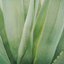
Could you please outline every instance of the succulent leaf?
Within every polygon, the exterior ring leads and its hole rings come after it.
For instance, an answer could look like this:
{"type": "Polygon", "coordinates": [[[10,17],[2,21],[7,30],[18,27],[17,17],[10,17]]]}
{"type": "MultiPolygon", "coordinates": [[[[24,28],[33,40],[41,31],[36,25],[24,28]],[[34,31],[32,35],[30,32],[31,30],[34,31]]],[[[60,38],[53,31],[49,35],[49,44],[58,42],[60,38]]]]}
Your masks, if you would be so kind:
{"type": "Polygon", "coordinates": [[[58,57],[57,55],[57,60],[56,58],[52,64],[64,64],[64,51],[62,51],[58,57]]]}
{"type": "Polygon", "coordinates": [[[48,10],[45,22],[42,34],[40,40],[38,44],[38,47],[36,51],[36,56],[34,62],[34,64],[40,64],[38,63],[43,64],[50,64],[55,52],[57,46],[62,33],[64,25],[63,17],[64,17],[63,11],[64,11],[62,2],[63,4],[63,1],[61,0],[50,0],[48,8],[48,10]],[[53,12],[50,12],[51,11],[53,12]],[[50,23],[51,23],[51,24],[50,25],[50,23]],[[59,29],[58,30],[58,28],[59,28],[59,29]]]}
{"type": "Polygon", "coordinates": [[[23,0],[23,4],[24,12],[24,20],[26,20],[27,15],[29,7],[30,0],[23,0]]]}
{"type": "Polygon", "coordinates": [[[6,53],[3,43],[1,37],[0,38],[0,63],[3,62],[1,63],[5,62],[3,63],[7,64],[5,63],[10,64],[10,62],[6,53]]]}
{"type": "Polygon", "coordinates": [[[0,64],[9,64],[4,58],[0,55],[0,64]]]}
{"type": "Polygon", "coordinates": [[[24,15],[23,4],[23,0],[2,0],[3,7],[4,17],[5,28],[7,36],[9,43],[10,48],[14,58],[15,58],[16,62],[17,61],[18,53],[18,49],[21,38],[24,24],[24,15]]]}
{"type": "Polygon", "coordinates": [[[44,25],[46,15],[49,2],[49,0],[45,0],[45,1],[41,9],[38,17],[36,21],[35,27],[34,27],[33,40],[33,62],[35,57],[37,46],[37,45],[39,41],[42,30],[42,29],[44,25]]]}
{"type": "MultiPolygon", "coordinates": [[[[31,46],[31,42],[30,42],[30,36],[32,36],[30,35],[31,34],[31,30],[32,30],[32,24],[33,24],[32,19],[33,18],[33,4],[34,4],[34,0],[30,0],[30,6],[29,6],[29,10],[28,10],[27,18],[26,18],[25,24],[24,24],[24,29],[23,29],[22,38],[21,38],[21,42],[20,41],[19,50],[18,50],[18,64],[20,63],[20,60],[22,60],[26,52],[28,51],[28,54],[26,55],[29,61],[30,60],[30,62],[26,64],[29,64],[31,62],[32,53],[31,52],[33,51],[32,51],[30,46],[31,46]],[[30,45],[29,44],[30,44],[30,45]],[[30,47],[30,48],[29,47],[30,47]],[[29,52],[30,52],[30,53],[29,52]],[[30,54],[31,53],[31,54],[30,54]]],[[[24,60],[25,61],[25,60],[24,60]]],[[[23,63],[22,64],[23,64],[23,63]]]]}

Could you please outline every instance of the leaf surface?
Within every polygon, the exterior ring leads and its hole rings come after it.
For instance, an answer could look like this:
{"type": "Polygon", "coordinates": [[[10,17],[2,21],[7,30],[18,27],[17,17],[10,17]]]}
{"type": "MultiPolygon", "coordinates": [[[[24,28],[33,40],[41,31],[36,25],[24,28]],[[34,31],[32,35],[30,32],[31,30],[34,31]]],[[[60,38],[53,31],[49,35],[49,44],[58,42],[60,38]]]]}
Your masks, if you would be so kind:
{"type": "Polygon", "coordinates": [[[24,15],[23,4],[23,0],[2,0],[3,5],[4,19],[5,28],[8,41],[9,41],[9,45],[14,58],[15,58],[16,61],[17,59],[18,53],[18,49],[21,38],[24,24],[24,15]]]}
{"type": "Polygon", "coordinates": [[[25,62],[26,62],[26,64],[31,64],[31,60],[32,60],[32,53],[31,52],[33,51],[31,50],[31,42],[30,42],[30,37],[31,35],[30,34],[31,34],[31,30],[32,30],[32,24],[33,22],[32,22],[32,18],[33,18],[33,4],[34,4],[34,0],[30,0],[29,10],[28,11],[27,17],[24,25],[24,24],[23,33],[22,33],[22,38],[21,38],[21,41],[19,46],[19,50],[18,50],[18,64],[20,63],[20,59],[22,64],[25,64],[25,62]],[[25,59],[28,61],[25,61],[25,59]],[[23,59],[23,57],[25,58],[23,59]],[[24,56],[25,56],[25,57],[24,56]],[[27,59],[26,59],[27,58],[27,59]],[[23,62],[22,62],[23,61],[23,62]]]}
{"type": "Polygon", "coordinates": [[[38,63],[43,64],[50,64],[54,55],[55,51],[57,46],[62,33],[64,25],[63,17],[64,17],[63,11],[64,11],[63,7],[63,3],[64,1],[62,0],[50,0],[49,3],[48,9],[45,22],[43,29],[43,31],[39,42],[37,46],[38,47],[36,51],[36,56],[34,62],[34,64],[40,64],[38,63]],[[52,11],[52,12],[51,13],[51,11],[52,11]]]}
{"type": "Polygon", "coordinates": [[[0,64],[9,64],[4,58],[0,55],[0,64]]]}
{"type": "Polygon", "coordinates": [[[51,64],[64,64],[64,51],[62,51],[58,57],[57,56],[57,60],[56,58],[55,61],[51,64]]]}
{"type": "Polygon", "coordinates": [[[24,12],[24,19],[26,20],[27,15],[29,7],[30,0],[23,0],[23,4],[24,12]]]}
{"type": "Polygon", "coordinates": [[[64,29],[61,36],[61,37],[57,46],[55,53],[53,60],[62,52],[63,49],[64,51],[64,29]]]}
{"type": "Polygon", "coordinates": [[[34,27],[33,40],[33,62],[35,57],[37,45],[42,31],[42,27],[43,28],[46,16],[48,6],[49,2],[49,0],[45,0],[45,1],[41,9],[37,19],[36,22],[35,26],[34,27]]]}
{"type": "Polygon", "coordinates": [[[5,47],[7,54],[9,58],[12,63],[13,64],[14,64],[15,61],[11,52],[8,41],[6,33],[5,28],[4,22],[3,13],[0,7],[0,35],[2,39],[4,47],[5,47]]]}
{"type": "Polygon", "coordinates": [[[4,63],[8,62],[6,63],[10,64],[10,62],[7,55],[4,47],[3,44],[1,37],[0,38],[0,63],[3,62],[1,63],[6,62],[4,63]]]}

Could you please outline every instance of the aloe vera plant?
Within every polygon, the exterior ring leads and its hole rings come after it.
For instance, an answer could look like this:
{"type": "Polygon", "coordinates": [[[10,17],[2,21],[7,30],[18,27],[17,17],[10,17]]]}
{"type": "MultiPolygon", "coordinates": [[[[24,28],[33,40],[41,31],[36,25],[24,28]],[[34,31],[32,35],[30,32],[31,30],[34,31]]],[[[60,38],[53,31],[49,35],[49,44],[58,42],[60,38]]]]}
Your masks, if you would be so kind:
{"type": "Polygon", "coordinates": [[[0,64],[64,64],[64,0],[0,0],[0,64]]]}

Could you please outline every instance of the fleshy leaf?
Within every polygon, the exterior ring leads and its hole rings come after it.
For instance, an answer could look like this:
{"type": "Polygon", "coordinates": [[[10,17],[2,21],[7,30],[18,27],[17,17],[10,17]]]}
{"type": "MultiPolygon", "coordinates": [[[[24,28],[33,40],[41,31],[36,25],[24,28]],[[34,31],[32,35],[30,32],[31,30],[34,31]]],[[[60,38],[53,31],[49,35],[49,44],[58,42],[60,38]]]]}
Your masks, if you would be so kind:
{"type": "MultiPolygon", "coordinates": [[[[31,52],[32,50],[31,50],[30,34],[31,34],[32,24],[33,23],[32,20],[33,17],[32,16],[33,16],[33,3],[34,3],[34,0],[30,0],[29,10],[28,10],[27,18],[26,18],[25,24],[24,24],[24,29],[23,30],[21,41],[19,46],[19,50],[18,50],[18,64],[20,63],[20,60],[25,62],[25,60],[23,60],[24,55],[26,54],[26,56],[25,57],[27,56],[28,59],[28,61],[26,61],[26,64],[30,64],[32,58],[31,57],[32,56],[32,53],[31,52]],[[28,52],[28,54],[25,53],[28,52]],[[29,48],[30,47],[30,48],[29,48]],[[28,62],[29,61],[29,62],[28,62]]],[[[27,60],[26,58],[25,59],[27,60]]],[[[22,64],[23,64],[23,63],[22,64]]],[[[25,63],[24,64],[25,64],[25,63]]]]}
{"type": "Polygon", "coordinates": [[[2,0],[3,6],[4,18],[5,28],[7,36],[8,42],[9,40],[9,45],[12,53],[16,61],[17,61],[18,51],[19,44],[21,39],[23,29],[24,23],[24,15],[23,4],[23,0],[2,0]]]}
{"type": "Polygon", "coordinates": [[[0,64],[9,64],[4,58],[0,55],[0,64]]]}
{"type": "Polygon", "coordinates": [[[8,62],[8,64],[10,64],[10,62],[6,53],[5,48],[4,49],[3,43],[0,36],[0,63],[1,63],[1,60],[4,62],[4,60],[6,60],[6,62],[8,62]],[[2,57],[4,57],[2,58],[2,57]],[[3,59],[4,58],[4,59],[3,59]]]}
{"type": "Polygon", "coordinates": [[[3,13],[0,7],[0,35],[1,37],[5,48],[8,56],[10,60],[12,63],[13,64],[15,63],[15,61],[11,52],[10,49],[8,41],[6,34],[4,22],[3,13]]]}
{"type": "Polygon", "coordinates": [[[43,4],[44,0],[41,0],[41,7],[43,4]]]}
{"type": "Polygon", "coordinates": [[[3,0],[0,0],[0,7],[2,10],[3,12],[2,1],[3,0]]]}
{"type": "Polygon", "coordinates": [[[34,60],[36,52],[37,44],[39,40],[42,30],[42,28],[43,28],[46,16],[48,6],[49,2],[49,0],[45,0],[45,1],[41,9],[38,17],[36,21],[36,23],[34,28],[33,39],[33,60],[34,60]]]}
{"type": "Polygon", "coordinates": [[[64,29],[63,32],[61,36],[60,40],[56,49],[55,54],[53,60],[59,55],[62,50],[64,50],[64,29]]]}
{"type": "Polygon", "coordinates": [[[57,55],[57,60],[56,58],[52,64],[64,64],[64,51],[62,51],[58,57],[57,55]]]}
{"type": "Polygon", "coordinates": [[[64,27],[64,23],[63,19],[64,15],[63,13],[64,9],[63,10],[64,6],[63,8],[64,2],[63,0],[50,0],[48,8],[48,10],[45,22],[43,29],[43,31],[39,42],[37,46],[38,47],[36,51],[36,56],[34,62],[34,64],[50,64],[52,60],[57,46],[62,33],[64,27]],[[52,11],[52,12],[51,13],[51,11],[52,11]]]}
{"type": "Polygon", "coordinates": [[[27,15],[29,7],[30,0],[23,0],[24,12],[24,17],[25,15],[24,19],[26,20],[27,15]]]}

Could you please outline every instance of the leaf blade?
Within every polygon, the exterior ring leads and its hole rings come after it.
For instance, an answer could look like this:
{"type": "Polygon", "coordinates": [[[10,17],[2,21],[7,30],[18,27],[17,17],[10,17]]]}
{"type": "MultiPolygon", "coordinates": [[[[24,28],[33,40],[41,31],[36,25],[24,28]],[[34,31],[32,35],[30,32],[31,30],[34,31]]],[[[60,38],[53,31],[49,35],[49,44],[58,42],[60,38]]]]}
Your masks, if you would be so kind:
{"type": "Polygon", "coordinates": [[[17,60],[18,50],[19,45],[21,38],[24,24],[24,15],[23,6],[23,2],[22,1],[24,0],[15,0],[17,1],[13,0],[15,1],[11,0],[8,0],[4,1],[2,0],[3,6],[4,15],[4,19],[5,27],[7,38],[8,39],[10,48],[15,60],[17,60]]]}
{"type": "Polygon", "coordinates": [[[36,56],[35,62],[34,62],[36,64],[42,63],[42,64],[50,64],[54,55],[54,53],[56,49],[59,40],[60,38],[63,30],[63,25],[64,25],[63,17],[64,17],[63,12],[64,9],[63,9],[63,4],[62,3],[63,1],[61,2],[61,0],[56,0],[54,1],[54,0],[50,0],[50,2],[51,4],[49,4],[50,6],[48,10],[50,13],[48,14],[48,17],[47,17],[48,18],[47,21],[45,22],[44,29],[43,29],[43,33],[42,33],[41,39],[38,45],[37,54],[36,56]],[[52,31],[51,31],[51,33],[47,31],[50,31],[50,27],[52,31]],[[58,13],[58,16],[55,15],[58,13]],[[54,17],[51,17],[51,15],[54,16],[54,17]],[[52,10],[52,12],[49,11],[52,10]],[[61,21],[62,21],[62,24],[61,24],[61,21]],[[46,40],[46,38],[49,38],[46,40]],[[53,9],[55,10],[54,12],[53,9]],[[52,19],[49,18],[51,17],[52,19]],[[62,4],[60,5],[60,3],[62,4]],[[55,19],[57,19],[56,21],[55,19]],[[53,22],[51,22],[52,20],[53,22]],[[50,23],[52,24],[50,25],[50,23]],[[54,26],[53,28],[52,26],[54,26]],[[47,37],[49,35],[49,37],[47,37]],[[49,26],[48,23],[49,23],[49,26]],[[52,9],[52,8],[54,8],[52,9]],[[60,10],[58,11],[58,10],[60,10]],[[55,11],[57,11],[55,12],[55,11]],[[51,15],[50,14],[51,13],[51,15]],[[49,16],[50,15],[50,17],[49,16]],[[54,18],[54,17],[56,17],[54,18]],[[49,20],[49,22],[48,21],[49,20]],[[57,22],[55,23],[55,22],[57,22]],[[46,30],[44,31],[44,30],[46,30]],[[48,33],[50,33],[48,34],[48,33]],[[45,42],[45,41],[47,41],[45,42]],[[46,43],[46,42],[48,42],[46,43]],[[38,56],[38,55],[40,55],[38,56]],[[52,4],[52,5],[51,5],[52,4]],[[50,22],[50,23],[49,23],[50,22]],[[54,22],[54,23],[53,22],[54,22]],[[48,25],[48,26],[47,25],[48,25]],[[47,26],[47,27],[46,26],[47,26]],[[46,28],[45,28],[46,27],[46,28]],[[59,28],[59,29],[58,28],[59,28]],[[49,34],[50,34],[50,35],[49,34]],[[44,37],[45,36],[45,37],[44,37]],[[41,61],[40,61],[41,60],[41,61]]]}
{"type": "MultiPolygon", "coordinates": [[[[29,56],[29,57],[27,57],[29,62],[28,64],[31,63],[31,60],[32,58],[31,57],[32,56],[32,53],[31,53],[32,51],[30,50],[31,48],[30,46],[31,46],[31,42],[29,41],[30,40],[31,29],[32,29],[33,4],[34,3],[33,0],[30,0],[30,6],[29,6],[29,10],[28,11],[27,17],[24,25],[23,34],[22,35],[21,41],[19,46],[19,50],[18,50],[18,64],[20,63],[20,60],[22,60],[24,56],[26,54],[26,56],[24,57],[29,56]],[[28,55],[26,54],[27,51],[26,50],[28,50],[28,55]],[[30,46],[28,46],[30,44],[30,46]],[[30,47],[30,48],[29,47],[30,47]],[[30,53],[29,52],[30,52],[30,53]],[[29,60],[30,60],[30,61],[29,60]]],[[[25,57],[23,61],[25,60],[25,57]]],[[[27,60],[27,59],[26,59],[27,60]]]]}
{"type": "MultiPolygon", "coordinates": [[[[6,53],[5,48],[4,47],[0,36],[0,56],[2,56],[10,64],[10,62],[6,53]]],[[[1,58],[0,58],[1,59],[1,58]]],[[[0,60],[1,61],[1,60],[0,60]]]]}

